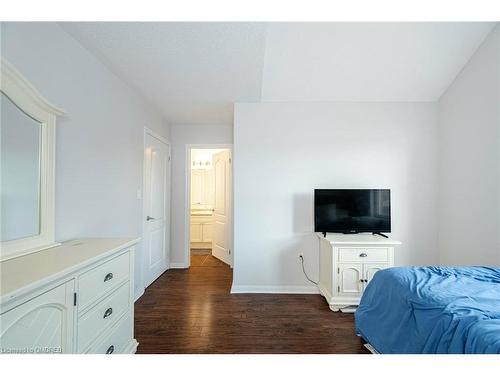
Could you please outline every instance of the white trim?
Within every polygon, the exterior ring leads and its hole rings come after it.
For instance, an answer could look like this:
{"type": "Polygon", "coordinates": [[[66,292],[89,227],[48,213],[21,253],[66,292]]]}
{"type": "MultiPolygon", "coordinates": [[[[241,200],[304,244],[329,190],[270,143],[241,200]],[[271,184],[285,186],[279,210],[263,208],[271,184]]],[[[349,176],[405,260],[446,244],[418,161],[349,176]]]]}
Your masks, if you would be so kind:
{"type": "Polygon", "coordinates": [[[1,83],[2,91],[8,91],[7,96],[16,103],[20,102],[27,105],[28,108],[22,107],[23,110],[28,111],[30,115],[35,111],[34,117],[37,118],[41,116],[45,116],[47,113],[56,116],[60,116],[64,115],[64,110],[48,102],[41,94],[13,65],[0,56],[0,66],[2,78],[1,83]],[[40,111],[40,114],[35,114],[40,111]]]}
{"type": "Polygon", "coordinates": [[[170,145],[170,141],[166,138],[160,135],[154,131],[149,128],[145,126],[144,128],[144,132],[159,140],[164,143],[168,145],[170,145]]]}
{"type": "Polygon", "coordinates": [[[40,175],[40,234],[15,240],[1,242],[0,261],[10,259],[59,245],[55,240],[55,176],[56,116],[64,114],[61,109],[49,103],[14,66],[0,57],[0,90],[23,111],[41,124],[40,175]]]}
{"type": "Polygon", "coordinates": [[[124,350],[122,354],[135,354],[137,350],[137,348],[139,344],[137,340],[136,339],[132,339],[129,343],[124,349],[124,350]]]}
{"type": "Polygon", "coordinates": [[[134,299],[134,303],[141,297],[144,295],[145,291],[145,289],[143,288],[139,289],[141,290],[136,290],[135,292],[134,299]]]}
{"type": "Polygon", "coordinates": [[[190,268],[188,267],[190,266],[183,262],[177,262],[173,263],[170,263],[170,268],[173,269],[183,269],[190,268]]]}
{"type": "MultiPolygon", "coordinates": [[[[165,210],[165,220],[166,236],[168,233],[168,244],[165,240],[165,246],[168,247],[168,255],[166,268],[164,272],[173,267],[170,265],[171,247],[171,201],[172,179],[171,177],[172,165],[171,161],[172,149],[170,141],[164,137],[158,134],[146,126],[144,127],[143,142],[143,173],[142,196],[142,208],[141,212],[142,232],[142,238],[145,239],[145,218],[147,214],[144,200],[146,183],[146,172],[145,174],[146,162],[145,154],[146,146],[146,134],[157,139],[168,146],[168,172],[165,177],[168,178],[168,184],[165,184],[167,196],[165,200],[165,207],[168,201],[168,210],[165,210]]],[[[145,276],[146,253],[143,241],[140,246],[142,252],[140,257],[141,261],[141,287],[143,291],[147,288],[145,276]]],[[[136,300],[141,297],[139,296],[136,300]]]]}
{"type": "MultiPolygon", "coordinates": [[[[184,261],[185,267],[178,267],[181,268],[190,268],[190,209],[191,205],[190,201],[191,171],[191,149],[229,149],[231,152],[231,157],[233,160],[233,144],[186,144],[185,157],[186,161],[184,170],[185,174],[185,197],[184,212],[185,216],[184,225],[185,229],[184,246],[184,261]]],[[[234,217],[233,213],[234,211],[234,187],[233,189],[231,209],[232,211],[231,220],[231,268],[234,267],[234,217]]],[[[231,168],[233,168],[233,163],[231,163],[231,168]]]]}
{"type": "Polygon", "coordinates": [[[232,294],[249,293],[272,294],[321,294],[316,286],[293,286],[271,285],[234,285],[233,283],[230,293],[232,294]]]}

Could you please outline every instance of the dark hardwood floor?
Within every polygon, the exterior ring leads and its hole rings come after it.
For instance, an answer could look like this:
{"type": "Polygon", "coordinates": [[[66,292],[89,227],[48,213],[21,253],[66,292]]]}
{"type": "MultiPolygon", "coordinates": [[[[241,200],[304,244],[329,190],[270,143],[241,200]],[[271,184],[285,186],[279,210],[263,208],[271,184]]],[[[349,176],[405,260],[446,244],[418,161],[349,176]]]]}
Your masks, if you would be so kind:
{"type": "Polygon", "coordinates": [[[318,295],[265,294],[230,294],[232,271],[229,267],[210,255],[192,255],[190,269],[185,270],[173,269],[166,272],[152,284],[135,304],[135,337],[139,342],[138,353],[368,353],[354,332],[354,314],[332,313],[323,298],[318,295]]]}

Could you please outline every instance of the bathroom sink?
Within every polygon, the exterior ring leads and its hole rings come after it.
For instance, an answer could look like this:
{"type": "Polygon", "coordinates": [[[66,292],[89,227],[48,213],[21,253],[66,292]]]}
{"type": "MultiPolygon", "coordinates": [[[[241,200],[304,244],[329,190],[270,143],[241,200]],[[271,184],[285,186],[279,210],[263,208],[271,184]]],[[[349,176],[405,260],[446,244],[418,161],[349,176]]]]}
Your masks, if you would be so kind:
{"type": "Polygon", "coordinates": [[[191,216],[212,216],[213,214],[213,209],[191,209],[191,216]]]}

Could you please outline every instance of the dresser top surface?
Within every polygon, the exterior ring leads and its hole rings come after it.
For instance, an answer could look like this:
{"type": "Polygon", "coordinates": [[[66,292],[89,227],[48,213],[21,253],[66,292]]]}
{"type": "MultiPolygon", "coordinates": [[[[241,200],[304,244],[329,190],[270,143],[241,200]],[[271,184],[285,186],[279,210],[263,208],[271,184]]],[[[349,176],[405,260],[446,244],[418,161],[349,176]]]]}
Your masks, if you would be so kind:
{"type": "Polygon", "coordinates": [[[375,235],[367,233],[357,234],[327,233],[326,237],[325,239],[321,233],[316,233],[320,238],[329,242],[333,245],[361,245],[401,245],[400,241],[389,238],[385,238],[379,235],[375,235]]]}
{"type": "Polygon", "coordinates": [[[78,239],[65,242],[58,246],[4,261],[0,263],[0,297],[4,298],[9,294],[41,282],[67,272],[71,272],[77,269],[135,244],[139,241],[139,238],[88,238],[84,239],[78,239]]]}

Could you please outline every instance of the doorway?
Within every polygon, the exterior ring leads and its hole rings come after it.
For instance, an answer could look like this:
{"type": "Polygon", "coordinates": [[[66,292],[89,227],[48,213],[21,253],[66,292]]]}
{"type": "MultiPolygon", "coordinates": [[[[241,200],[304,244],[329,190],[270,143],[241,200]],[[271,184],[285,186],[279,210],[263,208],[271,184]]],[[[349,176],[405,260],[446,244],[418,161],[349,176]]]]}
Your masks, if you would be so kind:
{"type": "Polygon", "coordinates": [[[144,153],[143,220],[143,265],[142,270],[144,289],[148,286],[169,268],[170,224],[170,202],[171,168],[170,144],[167,140],[148,129],[144,131],[144,153]]]}
{"type": "Polygon", "coordinates": [[[209,148],[210,146],[194,146],[188,147],[188,157],[187,174],[188,178],[187,191],[187,213],[188,221],[187,258],[191,266],[191,259],[195,265],[202,266],[206,264],[213,264],[219,262],[224,263],[232,267],[233,262],[232,245],[233,234],[232,213],[232,161],[231,148],[227,147],[209,148]]]}

